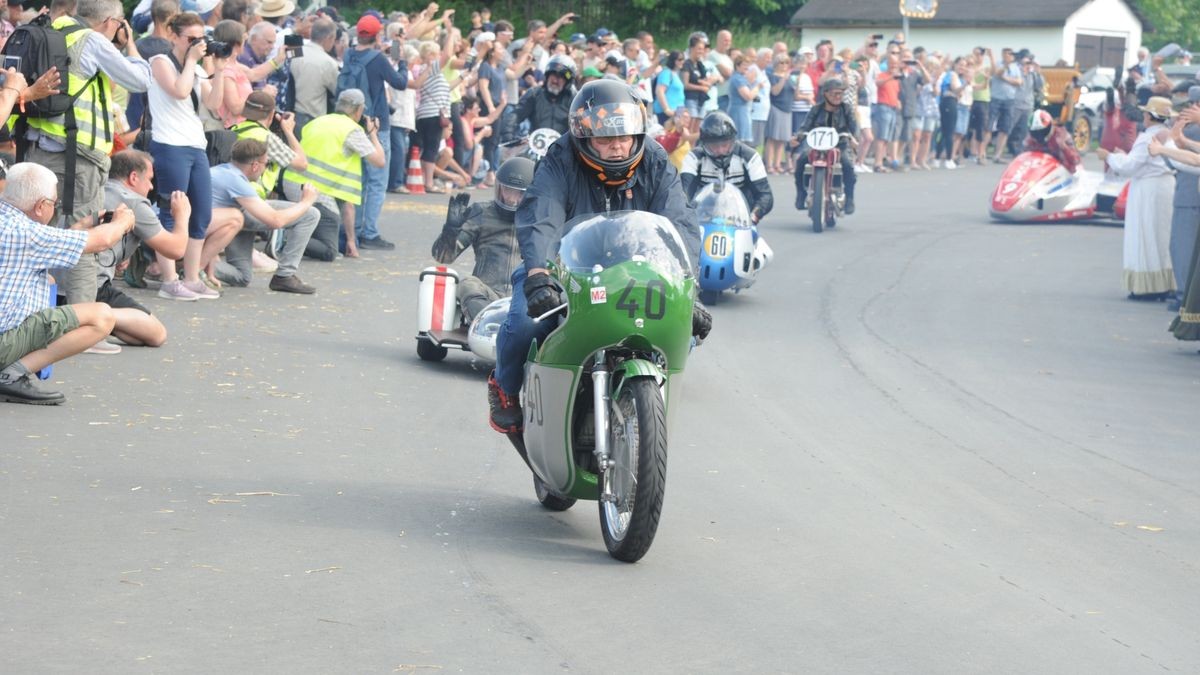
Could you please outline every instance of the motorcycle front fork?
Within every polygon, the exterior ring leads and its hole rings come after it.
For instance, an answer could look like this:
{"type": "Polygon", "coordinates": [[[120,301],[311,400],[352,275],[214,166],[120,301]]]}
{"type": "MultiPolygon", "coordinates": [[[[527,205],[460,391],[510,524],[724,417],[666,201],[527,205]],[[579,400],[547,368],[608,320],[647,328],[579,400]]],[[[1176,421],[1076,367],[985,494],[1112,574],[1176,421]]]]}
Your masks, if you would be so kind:
{"type": "Polygon", "coordinates": [[[606,353],[603,349],[596,353],[592,373],[593,391],[594,452],[600,472],[604,472],[609,467],[610,457],[608,445],[609,441],[609,384],[611,375],[606,360],[606,353]]]}

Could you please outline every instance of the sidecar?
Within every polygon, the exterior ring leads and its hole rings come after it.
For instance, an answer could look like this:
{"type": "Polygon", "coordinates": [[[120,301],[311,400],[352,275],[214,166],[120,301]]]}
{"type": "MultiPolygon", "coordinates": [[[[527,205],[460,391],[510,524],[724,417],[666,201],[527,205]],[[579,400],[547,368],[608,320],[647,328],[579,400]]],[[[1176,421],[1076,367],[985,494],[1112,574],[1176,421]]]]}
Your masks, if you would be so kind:
{"type": "Polygon", "coordinates": [[[760,271],[774,255],[751,222],[745,198],[737,188],[719,182],[706,185],[695,197],[697,218],[702,229],[702,244],[699,261],[700,300],[709,305],[716,304],[722,292],[728,290],[738,292],[753,285],[760,271]]]}
{"type": "Polygon", "coordinates": [[[419,294],[417,324],[417,354],[424,361],[442,361],[447,355],[450,348],[472,353],[479,360],[490,364],[496,361],[496,336],[509,308],[510,298],[502,298],[487,305],[470,323],[466,322],[460,305],[457,300],[457,287],[459,275],[446,265],[424,268],[419,277],[419,294]]]}

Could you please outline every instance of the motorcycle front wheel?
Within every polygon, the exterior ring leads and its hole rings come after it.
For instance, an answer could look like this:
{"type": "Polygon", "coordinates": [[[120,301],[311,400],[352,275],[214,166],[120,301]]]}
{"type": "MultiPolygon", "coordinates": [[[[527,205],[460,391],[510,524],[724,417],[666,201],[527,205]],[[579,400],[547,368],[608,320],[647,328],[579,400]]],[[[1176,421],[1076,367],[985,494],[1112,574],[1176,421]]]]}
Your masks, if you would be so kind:
{"type": "Polygon", "coordinates": [[[655,382],[652,378],[637,378],[627,382],[611,405],[610,466],[602,473],[599,512],[604,542],[611,556],[624,562],[636,562],[649,550],[656,532],[664,498],[667,455],[667,439],[665,405],[655,382]]]}
{"type": "Polygon", "coordinates": [[[811,178],[810,193],[812,200],[809,213],[812,223],[814,233],[822,232],[826,219],[827,199],[825,173],[827,169],[823,167],[814,168],[811,178]]]}

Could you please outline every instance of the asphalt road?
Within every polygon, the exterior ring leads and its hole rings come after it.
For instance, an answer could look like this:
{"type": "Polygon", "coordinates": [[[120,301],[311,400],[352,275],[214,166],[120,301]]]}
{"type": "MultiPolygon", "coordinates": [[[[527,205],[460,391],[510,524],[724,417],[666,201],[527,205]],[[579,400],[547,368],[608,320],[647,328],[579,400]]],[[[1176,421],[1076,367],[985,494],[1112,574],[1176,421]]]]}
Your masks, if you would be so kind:
{"type": "Polygon", "coordinates": [[[1013,226],[989,223],[984,205],[1000,167],[991,167],[861,178],[858,214],[818,236],[792,207],[791,180],[776,177],[777,209],[762,226],[777,255],[757,286],[714,307],[714,334],[689,363],[686,395],[672,431],[666,503],[654,547],[637,565],[614,562],[605,554],[594,503],[555,515],[537,505],[527,470],[507,442],[485,425],[485,371],[457,352],[437,366],[418,361],[413,342],[417,279],[444,213],[444,198],[390,199],[383,229],[399,250],[300,268],[319,293],[307,298],[267,292],[264,278],[213,303],[169,304],[140,291],[173,331],[168,346],[107,357],[84,355],[57,366],[54,381],[69,397],[63,408],[0,407],[0,672],[70,672],[867,673],[1099,673],[1200,672],[1200,445],[1196,431],[1200,354],[1169,336],[1163,305],[1127,302],[1121,289],[1121,229],[1094,225],[1013,226]]]}

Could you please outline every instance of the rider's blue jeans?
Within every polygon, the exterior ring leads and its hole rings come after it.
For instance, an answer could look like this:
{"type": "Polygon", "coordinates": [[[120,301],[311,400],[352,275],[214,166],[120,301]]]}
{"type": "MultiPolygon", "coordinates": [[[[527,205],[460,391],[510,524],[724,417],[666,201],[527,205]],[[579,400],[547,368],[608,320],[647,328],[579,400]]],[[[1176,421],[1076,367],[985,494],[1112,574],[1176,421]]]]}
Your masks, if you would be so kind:
{"type": "Polygon", "coordinates": [[[527,314],[527,304],[523,289],[526,273],[523,264],[514,271],[511,278],[513,291],[508,314],[497,335],[497,349],[496,378],[504,392],[512,397],[518,394],[523,382],[525,361],[531,344],[536,338],[539,342],[545,339],[557,324],[553,319],[537,323],[527,314]]]}

